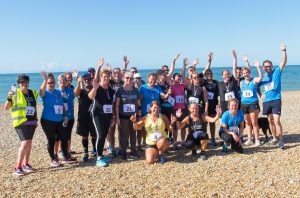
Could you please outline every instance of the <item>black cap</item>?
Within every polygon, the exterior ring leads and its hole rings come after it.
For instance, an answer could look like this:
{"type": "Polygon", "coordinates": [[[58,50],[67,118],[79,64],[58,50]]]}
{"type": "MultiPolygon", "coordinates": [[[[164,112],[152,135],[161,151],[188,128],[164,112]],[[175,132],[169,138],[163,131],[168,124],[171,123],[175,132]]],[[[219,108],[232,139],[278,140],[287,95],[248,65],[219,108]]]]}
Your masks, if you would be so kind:
{"type": "Polygon", "coordinates": [[[176,75],[182,76],[181,75],[180,73],[174,73],[173,75],[173,79],[174,79],[176,75]]]}
{"type": "Polygon", "coordinates": [[[91,68],[88,68],[88,72],[95,72],[95,69],[93,67],[89,67],[91,68]]]}
{"type": "Polygon", "coordinates": [[[160,69],[159,68],[156,72],[156,75],[160,75],[167,74],[164,70],[160,69]]]}
{"type": "Polygon", "coordinates": [[[24,74],[19,74],[17,79],[17,83],[25,82],[25,81],[29,82],[29,76],[28,76],[24,74]]]}
{"type": "Polygon", "coordinates": [[[199,74],[198,72],[198,77],[201,78],[205,77],[204,76],[202,72],[200,72],[199,74]]]}

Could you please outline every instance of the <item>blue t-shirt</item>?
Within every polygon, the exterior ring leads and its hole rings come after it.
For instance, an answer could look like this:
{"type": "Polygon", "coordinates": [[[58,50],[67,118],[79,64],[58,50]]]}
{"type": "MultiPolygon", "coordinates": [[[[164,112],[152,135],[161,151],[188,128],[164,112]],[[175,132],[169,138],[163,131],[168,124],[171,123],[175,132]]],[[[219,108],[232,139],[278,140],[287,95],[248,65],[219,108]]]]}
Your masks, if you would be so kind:
{"type": "Polygon", "coordinates": [[[147,114],[150,107],[151,102],[154,100],[159,101],[160,97],[160,94],[163,93],[162,88],[161,90],[160,86],[156,85],[152,88],[147,85],[149,84],[143,84],[139,89],[139,94],[142,98],[141,104],[142,108],[142,112],[143,116],[147,114]]]}
{"type": "Polygon", "coordinates": [[[263,102],[266,102],[281,99],[281,72],[280,67],[278,67],[269,74],[264,74],[263,79],[259,84],[258,86],[263,88],[263,93],[265,96],[265,98],[263,102]]]}
{"type": "Polygon", "coordinates": [[[70,87],[66,87],[64,91],[65,91],[66,95],[64,104],[66,102],[68,107],[67,109],[67,113],[68,117],[70,120],[74,120],[74,97],[75,99],[74,94],[74,86],[71,85],[70,87]]]}
{"type": "Polygon", "coordinates": [[[44,108],[43,109],[41,118],[47,120],[57,122],[61,122],[63,119],[63,102],[62,95],[60,91],[55,89],[56,90],[52,91],[46,90],[45,93],[44,97],[42,97],[43,103],[44,108]]]}
{"type": "MultiPolygon", "coordinates": [[[[236,115],[232,115],[230,114],[230,110],[228,110],[222,115],[221,122],[222,124],[226,124],[227,125],[227,129],[231,130],[229,129],[232,127],[239,127],[240,123],[244,122],[244,114],[241,110],[237,110],[237,114],[236,115]]],[[[224,131],[221,127],[220,130],[220,134],[224,132],[224,131]]]]}
{"type": "Polygon", "coordinates": [[[254,103],[258,101],[257,90],[257,86],[254,81],[254,79],[250,79],[252,80],[248,83],[245,82],[245,80],[242,80],[241,83],[241,103],[244,104],[250,104],[254,103]]]}

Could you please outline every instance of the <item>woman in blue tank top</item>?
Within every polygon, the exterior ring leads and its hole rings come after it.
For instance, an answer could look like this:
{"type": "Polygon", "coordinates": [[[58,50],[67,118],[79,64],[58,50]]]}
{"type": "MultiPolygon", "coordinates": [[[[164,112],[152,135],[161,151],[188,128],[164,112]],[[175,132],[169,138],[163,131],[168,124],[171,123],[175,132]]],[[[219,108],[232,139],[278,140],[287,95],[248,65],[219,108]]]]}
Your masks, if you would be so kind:
{"type": "Polygon", "coordinates": [[[258,89],[258,83],[261,82],[262,78],[262,74],[261,70],[259,66],[259,61],[255,61],[254,65],[257,69],[259,76],[254,78],[251,78],[251,72],[250,67],[246,67],[242,69],[242,74],[244,78],[245,79],[240,82],[241,94],[241,107],[244,113],[244,117],[246,124],[246,128],[248,132],[248,139],[245,143],[246,146],[252,144],[252,128],[253,128],[255,139],[255,145],[258,146],[260,145],[259,134],[258,119],[258,115],[260,110],[259,105],[257,93],[258,89]]]}

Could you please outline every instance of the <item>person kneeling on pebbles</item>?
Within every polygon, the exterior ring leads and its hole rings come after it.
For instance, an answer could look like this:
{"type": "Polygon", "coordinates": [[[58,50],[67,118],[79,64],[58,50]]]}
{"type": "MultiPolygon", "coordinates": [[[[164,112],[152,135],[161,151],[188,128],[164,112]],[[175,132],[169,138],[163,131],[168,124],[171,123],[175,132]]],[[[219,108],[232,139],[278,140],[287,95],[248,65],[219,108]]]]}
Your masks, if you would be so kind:
{"type": "Polygon", "coordinates": [[[244,128],[244,113],[240,110],[238,110],[238,106],[239,104],[238,100],[234,98],[235,99],[230,99],[228,102],[228,106],[229,110],[228,110],[222,115],[221,124],[220,134],[219,134],[224,143],[222,151],[226,154],[228,150],[228,146],[231,145],[231,148],[239,153],[243,153],[242,140],[242,136],[244,128]]]}
{"type": "Polygon", "coordinates": [[[189,107],[189,109],[190,115],[184,118],[182,122],[180,123],[177,121],[175,116],[171,116],[171,122],[174,123],[176,122],[177,128],[181,129],[187,126],[189,129],[189,133],[186,139],[186,148],[188,149],[192,149],[192,155],[194,156],[196,155],[197,147],[201,148],[200,158],[205,161],[207,158],[205,151],[207,147],[208,141],[208,135],[206,131],[206,127],[205,122],[215,123],[220,117],[221,113],[221,109],[220,105],[216,105],[216,111],[217,113],[215,117],[211,117],[203,114],[200,114],[199,106],[196,102],[192,102],[189,107]]]}
{"type": "Polygon", "coordinates": [[[170,131],[174,130],[168,119],[165,115],[160,114],[160,109],[159,102],[155,100],[151,102],[150,107],[149,113],[145,116],[139,122],[136,118],[136,114],[132,115],[130,119],[133,123],[134,130],[141,130],[145,126],[146,134],[146,142],[145,151],[146,161],[148,164],[152,164],[156,162],[158,157],[161,164],[166,163],[166,159],[164,153],[169,147],[170,145],[167,139],[168,137],[165,131],[165,127],[170,131]]]}

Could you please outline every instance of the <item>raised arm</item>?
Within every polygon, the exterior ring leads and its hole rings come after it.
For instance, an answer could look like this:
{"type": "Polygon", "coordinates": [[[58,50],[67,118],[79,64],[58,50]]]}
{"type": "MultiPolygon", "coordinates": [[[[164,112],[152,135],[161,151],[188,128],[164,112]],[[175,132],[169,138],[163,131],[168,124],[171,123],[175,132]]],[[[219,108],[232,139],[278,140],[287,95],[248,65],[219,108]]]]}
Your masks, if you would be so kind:
{"type": "Polygon", "coordinates": [[[212,60],[214,55],[213,52],[209,52],[208,57],[208,62],[204,70],[203,69],[203,74],[205,74],[206,70],[210,69],[212,60]]]}
{"type": "Polygon", "coordinates": [[[254,65],[257,69],[258,73],[259,76],[254,78],[255,85],[256,84],[257,84],[261,82],[263,78],[263,76],[261,70],[259,61],[256,60],[254,64],[254,65]]]}
{"type": "Polygon", "coordinates": [[[237,77],[237,70],[236,72],[237,68],[237,57],[236,52],[233,48],[232,52],[233,58],[233,69],[232,73],[234,78],[237,80],[238,80],[237,77]]]}
{"type": "Polygon", "coordinates": [[[82,77],[80,76],[77,80],[77,85],[74,90],[74,95],[75,97],[79,96],[81,90],[80,85],[83,81],[82,77]]]}
{"type": "Polygon", "coordinates": [[[96,79],[93,79],[92,83],[93,87],[91,91],[89,92],[88,97],[92,100],[96,97],[97,89],[99,88],[99,84],[96,79]]]}
{"type": "Polygon", "coordinates": [[[136,113],[130,117],[131,122],[132,120],[134,130],[138,131],[142,129],[144,127],[145,123],[145,117],[144,117],[139,121],[137,121],[137,118],[136,113]]]}
{"type": "Polygon", "coordinates": [[[171,64],[170,69],[167,75],[167,81],[169,82],[171,80],[173,72],[174,72],[174,69],[176,64],[176,60],[180,57],[180,53],[176,54],[176,55],[173,60],[171,64]]]}
{"type": "Polygon", "coordinates": [[[245,64],[246,69],[247,67],[251,72],[251,70],[249,62],[247,55],[243,55],[243,60],[245,64]]]}
{"type": "Polygon", "coordinates": [[[42,97],[44,97],[47,84],[48,77],[46,72],[44,70],[43,72],[42,70],[41,75],[44,80],[40,88],[39,95],[42,97]]]}
{"type": "Polygon", "coordinates": [[[126,56],[123,57],[124,68],[122,70],[122,77],[123,77],[127,70],[129,62],[130,62],[130,59],[126,56]]]}
{"type": "Polygon", "coordinates": [[[196,67],[199,63],[199,58],[195,58],[192,64],[193,70],[196,71],[196,67]]]}
{"type": "Polygon", "coordinates": [[[98,83],[100,80],[100,74],[99,76],[102,65],[103,67],[104,62],[104,58],[100,58],[98,61],[98,64],[95,75],[96,78],[95,78],[98,83]]]}
{"type": "Polygon", "coordinates": [[[282,51],[282,61],[279,66],[281,71],[282,71],[285,66],[287,62],[287,58],[286,47],[286,43],[285,45],[284,43],[280,45],[280,47],[282,51]]]}
{"type": "MultiPolygon", "coordinates": [[[[189,124],[189,116],[187,116],[181,121],[183,122],[180,122],[176,121],[176,125],[178,129],[182,129],[183,128],[189,124]]],[[[171,115],[171,119],[172,121],[177,119],[176,118],[174,115],[173,115],[171,115]]]]}
{"type": "Polygon", "coordinates": [[[220,118],[221,114],[221,106],[219,105],[216,106],[216,111],[217,113],[215,117],[214,118],[207,115],[202,115],[203,120],[207,122],[213,123],[215,122],[220,118]]]}
{"type": "Polygon", "coordinates": [[[190,80],[186,78],[186,74],[185,76],[186,72],[186,66],[187,66],[189,62],[188,63],[188,58],[184,58],[183,61],[182,74],[183,82],[184,82],[186,87],[189,89],[191,86],[190,80]]]}
{"type": "Polygon", "coordinates": [[[171,88],[169,88],[167,93],[166,94],[163,92],[160,93],[160,97],[165,100],[169,98],[168,97],[171,95],[172,91],[171,88]]]}

